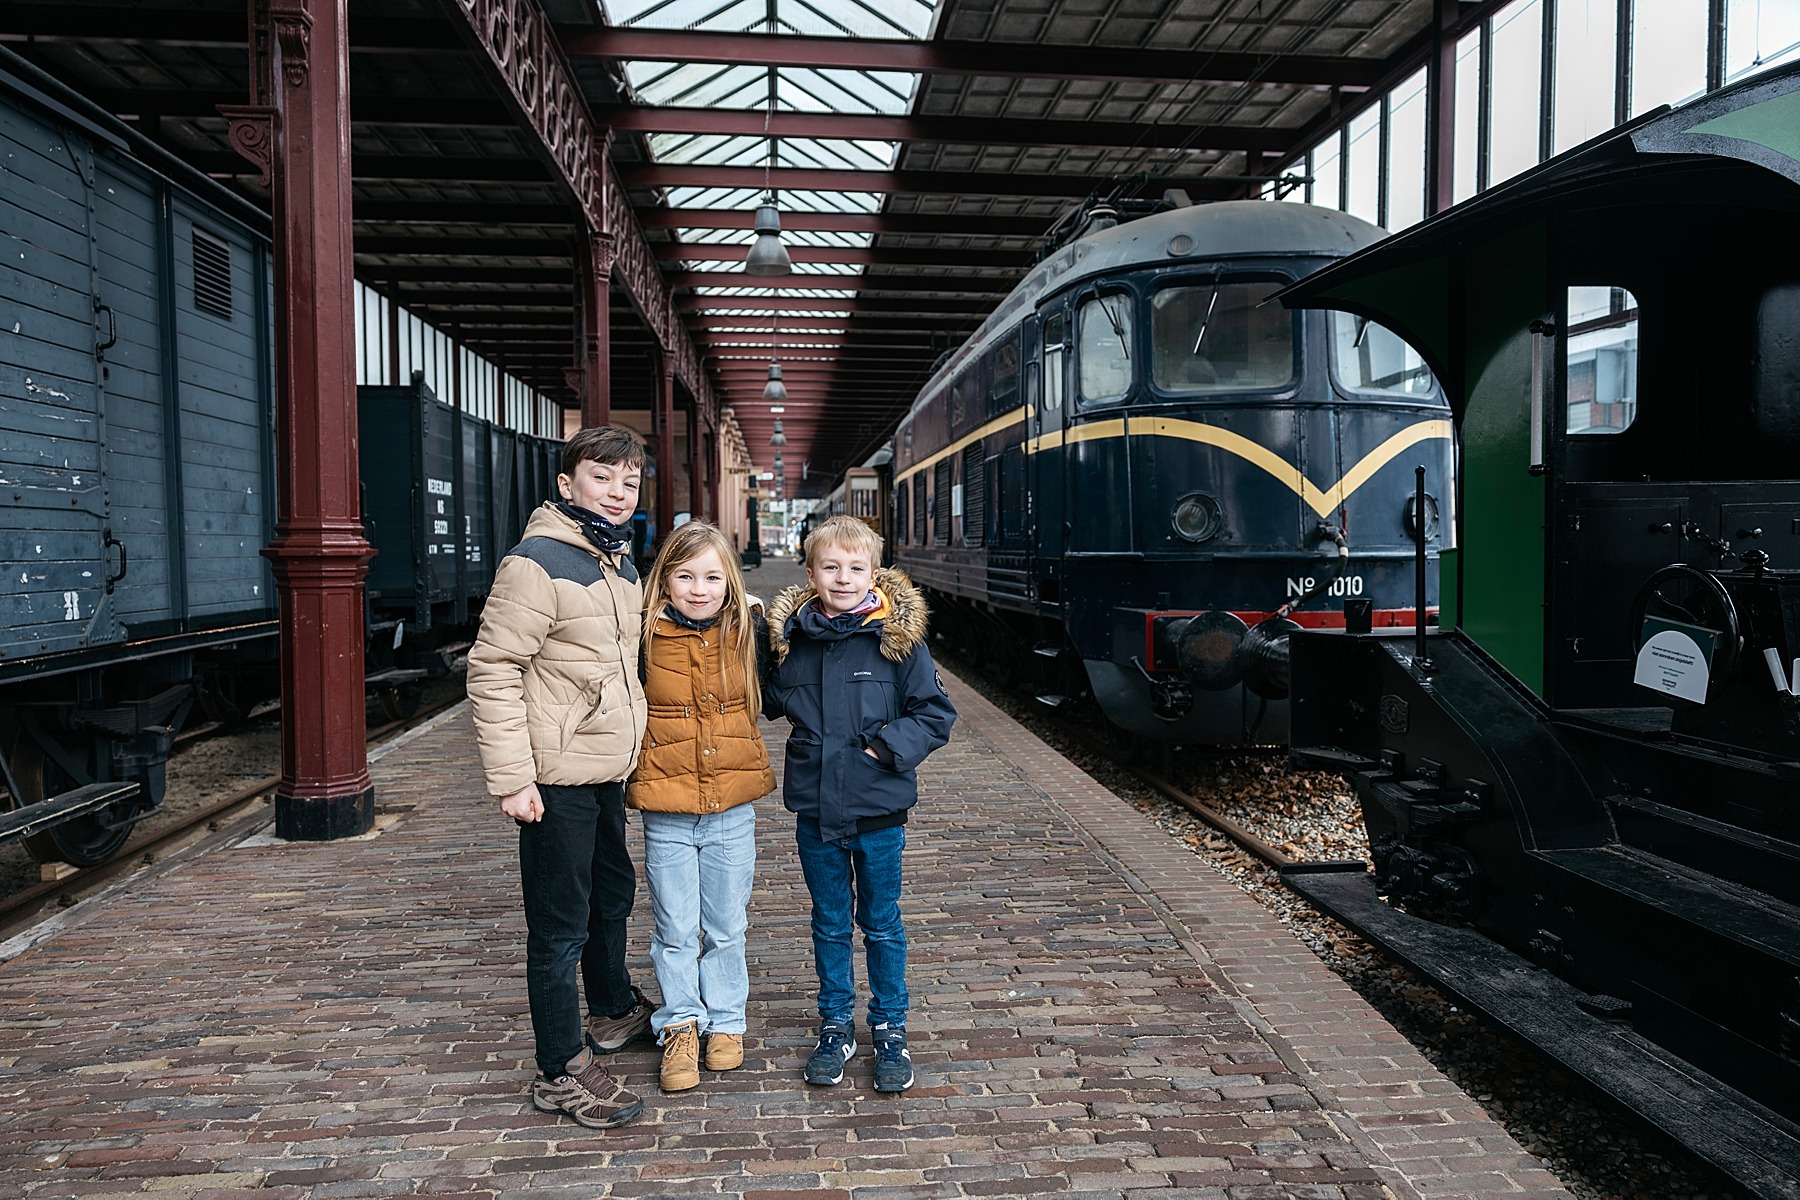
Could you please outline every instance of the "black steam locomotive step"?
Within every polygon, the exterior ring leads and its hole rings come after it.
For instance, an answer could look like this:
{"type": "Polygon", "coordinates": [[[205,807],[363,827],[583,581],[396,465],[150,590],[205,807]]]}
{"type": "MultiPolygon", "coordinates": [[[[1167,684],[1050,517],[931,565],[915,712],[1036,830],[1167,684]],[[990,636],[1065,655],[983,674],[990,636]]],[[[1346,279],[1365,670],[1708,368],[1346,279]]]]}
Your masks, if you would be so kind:
{"type": "Polygon", "coordinates": [[[1536,852],[1539,859],[1704,933],[1709,938],[1728,940],[1800,969],[1800,910],[1760,892],[1633,847],[1614,845],[1599,847],[1536,852]]]}
{"type": "Polygon", "coordinates": [[[1468,928],[1437,924],[1395,910],[1377,897],[1371,876],[1360,870],[1283,872],[1284,882],[1312,903],[1387,950],[1463,1004],[1642,1119],[1669,1133],[1762,1200],[1800,1200],[1800,1127],[1698,1071],[1625,1027],[1584,1010],[1592,998],[1468,928]]]}
{"type": "Polygon", "coordinates": [[[63,823],[99,812],[114,804],[134,798],[140,789],[136,782],[88,784],[39,803],[26,805],[0,816],[0,843],[35,835],[63,823]]]}

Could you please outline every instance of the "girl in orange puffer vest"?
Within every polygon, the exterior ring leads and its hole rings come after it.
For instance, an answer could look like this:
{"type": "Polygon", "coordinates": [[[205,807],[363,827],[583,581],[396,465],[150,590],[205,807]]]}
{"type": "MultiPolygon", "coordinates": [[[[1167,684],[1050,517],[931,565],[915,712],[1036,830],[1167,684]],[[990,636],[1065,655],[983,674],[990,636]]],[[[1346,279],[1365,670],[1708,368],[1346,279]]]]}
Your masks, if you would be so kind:
{"type": "Polygon", "coordinates": [[[651,953],[664,1001],[651,1020],[663,1048],[660,1085],[668,1092],[685,1091],[699,1083],[700,1039],[705,1037],[705,1066],[726,1071],[742,1065],[748,989],[745,937],[755,858],[753,801],[775,790],[775,780],[756,721],[761,709],[757,648],[768,643],[760,614],[751,610],[733,546],[718,527],[692,520],[673,531],[659,553],[646,588],[642,662],[649,716],[638,769],[628,787],[626,803],[643,813],[646,873],[654,915],[651,953]]]}

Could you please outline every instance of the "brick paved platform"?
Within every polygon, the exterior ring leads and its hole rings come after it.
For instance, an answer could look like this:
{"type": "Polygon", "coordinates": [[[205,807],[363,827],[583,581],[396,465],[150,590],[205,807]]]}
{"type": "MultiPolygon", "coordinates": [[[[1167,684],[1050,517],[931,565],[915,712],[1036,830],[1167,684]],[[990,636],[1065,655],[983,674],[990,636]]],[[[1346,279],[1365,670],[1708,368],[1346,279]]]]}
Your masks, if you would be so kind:
{"type": "MultiPolygon", "coordinates": [[[[750,1029],[745,1067],[668,1098],[655,1088],[656,1051],[637,1046],[613,1061],[648,1103],[637,1124],[598,1134],[533,1110],[513,830],[482,795],[466,709],[456,710],[373,762],[384,826],[365,839],[318,845],[247,843],[192,858],[74,912],[63,930],[0,965],[0,1196],[312,1197],[737,1195],[754,1200],[1035,1196],[1244,1200],[1564,1196],[1555,1181],[1258,906],[958,682],[946,677],[963,716],[952,744],[929,764],[907,851],[916,1089],[896,1098],[870,1089],[866,1052],[837,1089],[809,1089],[798,1079],[814,1018],[805,893],[791,845],[791,820],[774,797],[759,804],[759,877],[752,908],[750,1029]]],[[[631,962],[648,989],[648,902],[640,897],[631,962]]],[[[752,589],[774,591],[768,570],[750,573],[752,589]]]]}

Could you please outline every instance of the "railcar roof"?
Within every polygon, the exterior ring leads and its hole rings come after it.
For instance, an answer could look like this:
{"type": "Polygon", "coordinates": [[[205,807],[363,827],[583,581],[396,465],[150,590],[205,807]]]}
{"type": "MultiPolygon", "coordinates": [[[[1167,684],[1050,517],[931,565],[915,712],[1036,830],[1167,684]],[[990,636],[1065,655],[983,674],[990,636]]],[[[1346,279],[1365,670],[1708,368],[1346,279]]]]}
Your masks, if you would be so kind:
{"type": "Polygon", "coordinates": [[[1085,281],[1159,265],[1198,264],[1256,257],[1343,258],[1386,237],[1379,227],[1343,212],[1305,204],[1258,201],[1228,201],[1178,208],[1149,215],[1083,236],[1060,248],[1035,266],[967,341],[934,374],[923,395],[929,395],[981,353],[995,337],[1009,329],[1042,300],[1085,281]]]}

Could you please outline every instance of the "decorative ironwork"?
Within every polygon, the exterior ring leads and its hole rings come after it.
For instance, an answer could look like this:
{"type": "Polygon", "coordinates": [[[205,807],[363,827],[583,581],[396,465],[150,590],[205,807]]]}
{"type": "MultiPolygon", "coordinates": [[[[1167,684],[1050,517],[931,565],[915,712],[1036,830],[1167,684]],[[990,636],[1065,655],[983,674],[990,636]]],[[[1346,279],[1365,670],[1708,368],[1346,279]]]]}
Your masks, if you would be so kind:
{"type": "Polygon", "coordinates": [[[309,54],[312,19],[307,0],[268,0],[268,19],[280,48],[282,75],[289,87],[298,87],[305,83],[310,68],[309,54]]]}
{"type": "Polygon", "coordinates": [[[258,183],[265,187],[270,186],[278,111],[275,107],[262,105],[221,105],[215,107],[229,122],[228,138],[232,148],[244,158],[259,169],[258,183]]]}
{"type": "Polygon", "coordinates": [[[546,153],[572,191],[591,228],[604,231],[606,207],[605,135],[595,129],[573,74],[565,60],[546,16],[533,0],[455,0],[474,37],[499,72],[520,111],[532,127],[546,153]]]}
{"type": "Polygon", "coordinates": [[[676,377],[705,410],[710,421],[716,408],[709,381],[702,368],[698,353],[676,309],[672,293],[626,199],[610,160],[608,164],[607,216],[614,256],[614,267],[624,282],[627,292],[655,338],[660,349],[671,357],[676,377]]]}

